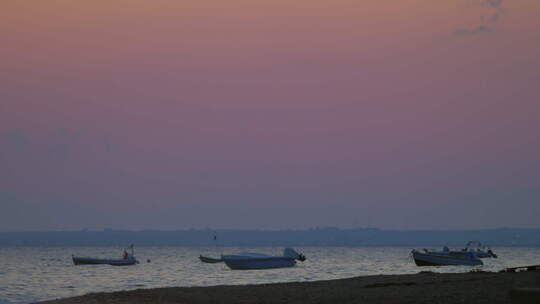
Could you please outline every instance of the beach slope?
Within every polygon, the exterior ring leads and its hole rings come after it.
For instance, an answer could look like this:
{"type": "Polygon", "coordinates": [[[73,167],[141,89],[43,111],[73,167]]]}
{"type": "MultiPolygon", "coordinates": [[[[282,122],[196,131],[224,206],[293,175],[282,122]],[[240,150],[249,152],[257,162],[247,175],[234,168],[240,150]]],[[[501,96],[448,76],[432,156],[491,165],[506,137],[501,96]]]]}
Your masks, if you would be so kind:
{"type": "Polygon", "coordinates": [[[226,304],[261,303],[281,303],[285,304],[306,303],[428,303],[510,303],[510,290],[514,288],[540,288],[540,270],[515,273],[494,273],[486,272],[453,274],[425,273],[410,275],[383,275],[358,277],[347,279],[307,282],[233,286],[193,287],[180,287],[145,289],[107,293],[96,293],[75,297],[43,302],[43,304],[65,304],[72,303],[83,304],[112,303],[116,304],[171,303],[222,303],[226,304]]]}

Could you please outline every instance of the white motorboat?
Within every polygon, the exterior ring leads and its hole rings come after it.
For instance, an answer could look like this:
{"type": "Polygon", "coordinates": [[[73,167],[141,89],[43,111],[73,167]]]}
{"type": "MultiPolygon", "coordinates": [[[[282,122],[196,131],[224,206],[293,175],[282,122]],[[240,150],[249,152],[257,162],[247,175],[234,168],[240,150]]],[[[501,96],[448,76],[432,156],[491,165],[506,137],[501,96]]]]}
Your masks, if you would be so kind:
{"type": "Polygon", "coordinates": [[[429,251],[425,248],[423,252],[418,250],[414,250],[411,252],[415,263],[418,266],[444,266],[457,265],[474,266],[483,265],[483,262],[477,257],[476,257],[474,252],[455,251],[451,251],[446,248],[444,250],[439,252],[437,251],[429,251]]]}
{"type": "Polygon", "coordinates": [[[257,269],[264,269],[279,268],[292,267],[296,265],[296,260],[305,261],[305,256],[296,252],[293,248],[285,248],[282,256],[274,256],[257,253],[244,253],[233,255],[223,255],[222,259],[229,268],[234,270],[257,269]]]}

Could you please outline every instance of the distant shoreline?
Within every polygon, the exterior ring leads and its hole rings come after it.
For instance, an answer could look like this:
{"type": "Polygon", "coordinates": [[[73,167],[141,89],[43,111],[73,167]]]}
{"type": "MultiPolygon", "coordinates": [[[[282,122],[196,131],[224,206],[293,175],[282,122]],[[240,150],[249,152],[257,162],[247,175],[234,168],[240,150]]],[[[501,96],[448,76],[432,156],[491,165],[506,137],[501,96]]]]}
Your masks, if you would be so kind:
{"type": "MultiPolygon", "coordinates": [[[[293,248],[373,248],[407,248],[411,250],[414,249],[423,248],[440,249],[442,246],[431,244],[403,245],[316,245],[287,245],[293,248]]],[[[54,246],[0,246],[0,249],[9,249],[32,248],[38,249],[51,248],[51,249],[58,248],[113,248],[117,249],[126,247],[122,244],[116,244],[114,245],[92,245],[54,246]]],[[[139,245],[134,248],[176,248],[215,249],[215,246],[207,245],[208,246],[196,245],[139,245]]],[[[282,248],[286,245],[262,245],[261,246],[255,245],[228,245],[226,246],[220,246],[219,249],[236,248],[282,248]]],[[[490,248],[500,249],[503,248],[527,248],[536,249],[540,248],[540,245],[501,245],[499,246],[490,246],[490,248]]],[[[461,246],[449,246],[453,248],[461,248],[461,246]]]]}
{"type": "Polygon", "coordinates": [[[0,232],[0,247],[92,247],[127,246],[132,243],[139,246],[204,247],[216,246],[239,247],[387,247],[447,246],[456,247],[463,247],[469,241],[480,241],[486,245],[494,247],[540,247],[539,229],[509,228],[478,230],[420,230],[412,231],[384,230],[372,228],[345,229],[331,228],[319,228],[317,229],[291,230],[221,230],[201,229],[165,231],[149,230],[130,231],[126,230],[81,231],[9,232],[0,232]],[[217,242],[213,239],[217,235],[217,242]]]}
{"type": "Polygon", "coordinates": [[[83,304],[106,303],[118,304],[181,303],[221,303],[225,304],[256,303],[281,303],[285,304],[306,303],[416,303],[508,303],[510,299],[510,291],[514,288],[540,288],[540,271],[529,271],[528,272],[510,273],[481,272],[475,273],[438,273],[422,272],[411,275],[380,275],[321,281],[283,283],[231,286],[189,287],[177,287],[142,289],[104,293],[94,293],[81,296],[41,302],[41,304],[83,304]]]}

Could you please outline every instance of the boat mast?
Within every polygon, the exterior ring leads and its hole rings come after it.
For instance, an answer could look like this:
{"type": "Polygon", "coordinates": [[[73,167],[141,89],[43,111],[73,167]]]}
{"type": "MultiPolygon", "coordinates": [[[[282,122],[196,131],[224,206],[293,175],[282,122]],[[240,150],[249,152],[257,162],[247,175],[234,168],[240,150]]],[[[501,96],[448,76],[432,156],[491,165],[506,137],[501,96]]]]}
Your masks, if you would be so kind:
{"type": "Polygon", "coordinates": [[[222,251],[220,254],[218,239],[217,238],[217,232],[215,232],[213,237],[214,243],[216,250],[216,254],[217,252],[218,256],[221,256],[222,255],[222,251]]]}

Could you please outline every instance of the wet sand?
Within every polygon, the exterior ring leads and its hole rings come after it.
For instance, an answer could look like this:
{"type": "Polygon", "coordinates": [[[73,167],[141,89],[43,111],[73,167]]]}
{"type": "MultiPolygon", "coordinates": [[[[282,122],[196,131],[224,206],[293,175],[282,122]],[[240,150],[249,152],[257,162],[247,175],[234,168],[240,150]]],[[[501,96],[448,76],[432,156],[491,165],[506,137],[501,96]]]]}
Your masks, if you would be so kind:
{"type": "Polygon", "coordinates": [[[97,293],[76,297],[43,302],[49,304],[62,304],[75,303],[79,304],[110,303],[118,304],[157,303],[225,303],[229,304],[260,303],[285,303],[289,304],[304,303],[425,303],[433,304],[438,303],[510,303],[510,291],[514,288],[540,288],[540,270],[515,273],[468,273],[456,274],[422,273],[411,275],[389,275],[367,276],[336,280],[254,285],[202,287],[180,287],[145,289],[107,293],[97,293]]]}

